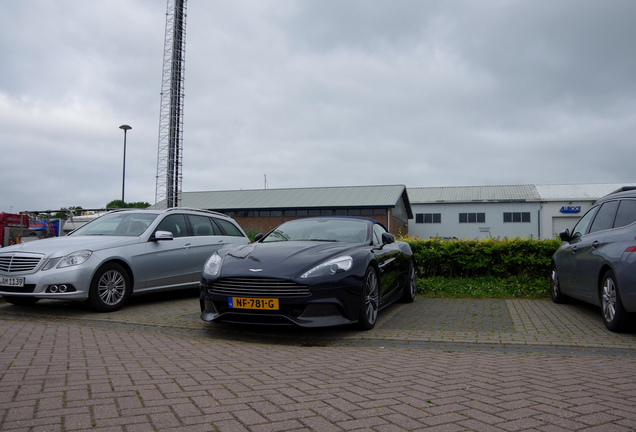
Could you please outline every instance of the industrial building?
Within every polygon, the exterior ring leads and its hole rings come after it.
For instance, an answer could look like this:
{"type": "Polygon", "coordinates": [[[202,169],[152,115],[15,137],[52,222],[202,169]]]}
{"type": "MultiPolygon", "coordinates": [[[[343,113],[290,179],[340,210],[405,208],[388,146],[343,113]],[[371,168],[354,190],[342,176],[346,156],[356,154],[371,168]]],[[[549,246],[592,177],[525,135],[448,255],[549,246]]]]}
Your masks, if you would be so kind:
{"type": "MultiPolygon", "coordinates": [[[[548,239],[573,226],[597,199],[626,186],[636,186],[636,183],[605,183],[597,184],[466,186],[458,187],[420,187],[410,188],[400,185],[331,187],[185,192],[181,192],[181,206],[206,209],[224,213],[232,217],[246,230],[267,231],[290,219],[311,216],[346,215],[370,217],[380,221],[394,234],[407,234],[421,238],[467,239],[497,237],[530,237],[548,239]]],[[[156,207],[166,206],[161,201],[156,207]]]]}
{"type": "Polygon", "coordinates": [[[431,237],[468,239],[494,237],[530,237],[548,239],[567,228],[571,229],[582,215],[588,210],[597,199],[626,186],[634,186],[636,183],[606,183],[596,184],[525,185],[445,187],[431,187],[409,188],[408,193],[414,215],[414,220],[409,221],[409,234],[421,238],[431,237]]]}
{"type": "MultiPolygon", "coordinates": [[[[235,219],[244,230],[266,232],[288,220],[311,216],[329,216],[336,215],[363,216],[379,220],[392,234],[408,233],[408,221],[413,217],[405,185],[389,185],[387,186],[363,186],[250,190],[181,192],[181,206],[186,207],[205,209],[224,213],[235,219]]],[[[161,208],[166,206],[164,202],[159,202],[155,207],[161,208]]]]}

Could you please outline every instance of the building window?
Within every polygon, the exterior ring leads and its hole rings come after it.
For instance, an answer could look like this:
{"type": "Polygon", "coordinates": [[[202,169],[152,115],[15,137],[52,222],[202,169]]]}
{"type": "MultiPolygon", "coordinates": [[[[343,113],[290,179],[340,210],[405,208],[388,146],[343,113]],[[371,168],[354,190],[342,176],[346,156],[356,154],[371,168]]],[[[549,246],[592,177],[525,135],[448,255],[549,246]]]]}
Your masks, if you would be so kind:
{"type": "Polygon", "coordinates": [[[459,223],[485,223],[485,213],[460,213],[459,216],[459,223]]]}
{"type": "Polygon", "coordinates": [[[530,217],[530,212],[503,212],[503,223],[527,223],[531,222],[530,217]]]}
{"type": "Polygon", "coordinates": [[[416,214],[416,223],[420,224],[423,223],[429,224],[434,223],[441,223],[441,214],[439,213],[420,213],[416,214]]]}

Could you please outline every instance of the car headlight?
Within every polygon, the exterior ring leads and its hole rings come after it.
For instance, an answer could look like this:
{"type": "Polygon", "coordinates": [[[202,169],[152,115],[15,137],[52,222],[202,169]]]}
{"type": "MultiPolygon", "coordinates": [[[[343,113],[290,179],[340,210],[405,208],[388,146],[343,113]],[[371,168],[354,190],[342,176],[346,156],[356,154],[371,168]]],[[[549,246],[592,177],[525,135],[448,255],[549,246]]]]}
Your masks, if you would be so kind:
{"type": "Polygon", "coordinates": [[[92,252],[87,250],[81,250],[83,251],[78,251],[67,255],[61,259],[59,265],[56,267],[61,268],[68,267],[83,264],[92,254],[92,252]]]}
{"type": "Polygon", "coordinates": [[[348,256],[341,256],[322,263],[306,272],[300,278],[305,278],[323,276],[328,276],[347,271],[352,267],[353,261],[352,257],[348,256]]]}
{"type": "Polygon", "coordinates": [[[221,267],[222,263],[222,258],[219,254],[215,252],[206,262],[203,269],[203,273],[209,276],[216,276],[220,274],[221,267]]]}
{"type": "Polygon", "coordinates": [[[83,263],[91,256],[92,252],[87,250],[83,250],[81,251],[77,251],[63,257],[57,257],[49,259],[41,270],[45,271],[56,267],[61,268],[78,265],[83,263]]]}

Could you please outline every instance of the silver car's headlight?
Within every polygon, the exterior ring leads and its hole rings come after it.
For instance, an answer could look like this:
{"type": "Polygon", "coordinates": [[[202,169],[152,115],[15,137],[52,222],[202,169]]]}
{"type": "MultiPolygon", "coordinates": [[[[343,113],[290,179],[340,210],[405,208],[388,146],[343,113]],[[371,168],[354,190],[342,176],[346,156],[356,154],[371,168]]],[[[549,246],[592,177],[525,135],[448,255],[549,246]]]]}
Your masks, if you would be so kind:
{"type": "Polygon", "coordinates": [[[49,259],[48,261],[42,269],[44,271],[57,267],[58,268],[63,268],[82,264],[92,255],[92,251],[86,250],[83,250],[74,252],[63,257],[57,257],[49,259]]]}
{"type": "Polygon", "coordinates": [[[215,252],[206,262],[203,269],[203,273],[210,276],[216,276],[220,274],[222,263],[222,258],[219,254],[215,252]]]}
{"type": "Polygon", "coordinates": [[[353,263],[352,257],[348,256],[341,256],[322,263],[303,274],[300,278],[305,278],[323,276],[328,276],[347,271],[352,267],[353,263]]]}
{"type": "Polygon", "coordinates": [[[77,251],[67,255],[61,259],[60,264],[56,267],[61,268],[68,267],[82,264],[92,255],[92,251],[86,250],[80,250],[82,251],[77,251]]]}

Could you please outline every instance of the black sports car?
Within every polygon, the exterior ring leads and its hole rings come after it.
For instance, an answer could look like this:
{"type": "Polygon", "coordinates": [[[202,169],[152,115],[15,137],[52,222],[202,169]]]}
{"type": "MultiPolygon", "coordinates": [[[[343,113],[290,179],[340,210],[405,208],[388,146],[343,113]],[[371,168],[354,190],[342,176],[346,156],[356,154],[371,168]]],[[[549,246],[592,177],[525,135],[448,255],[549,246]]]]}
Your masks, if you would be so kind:
{"type": "Polygon", "coordinates": [[[416,282],[413,254],[408,244],[394,239],[379,222],[371,219],[354,217],[317,217],[292,220],[281,225],[264,236],[256,235],[255,243],[231,249],[226,253],[216,253],[207,260],[202,273],[200,302],[202,320],[265,324],[294,324],[306,327],[332,326],[355,323],[362,329],[372,329],[377,321],[378,311],[396,301],[413,302],[415,298],[416,282]]]}

